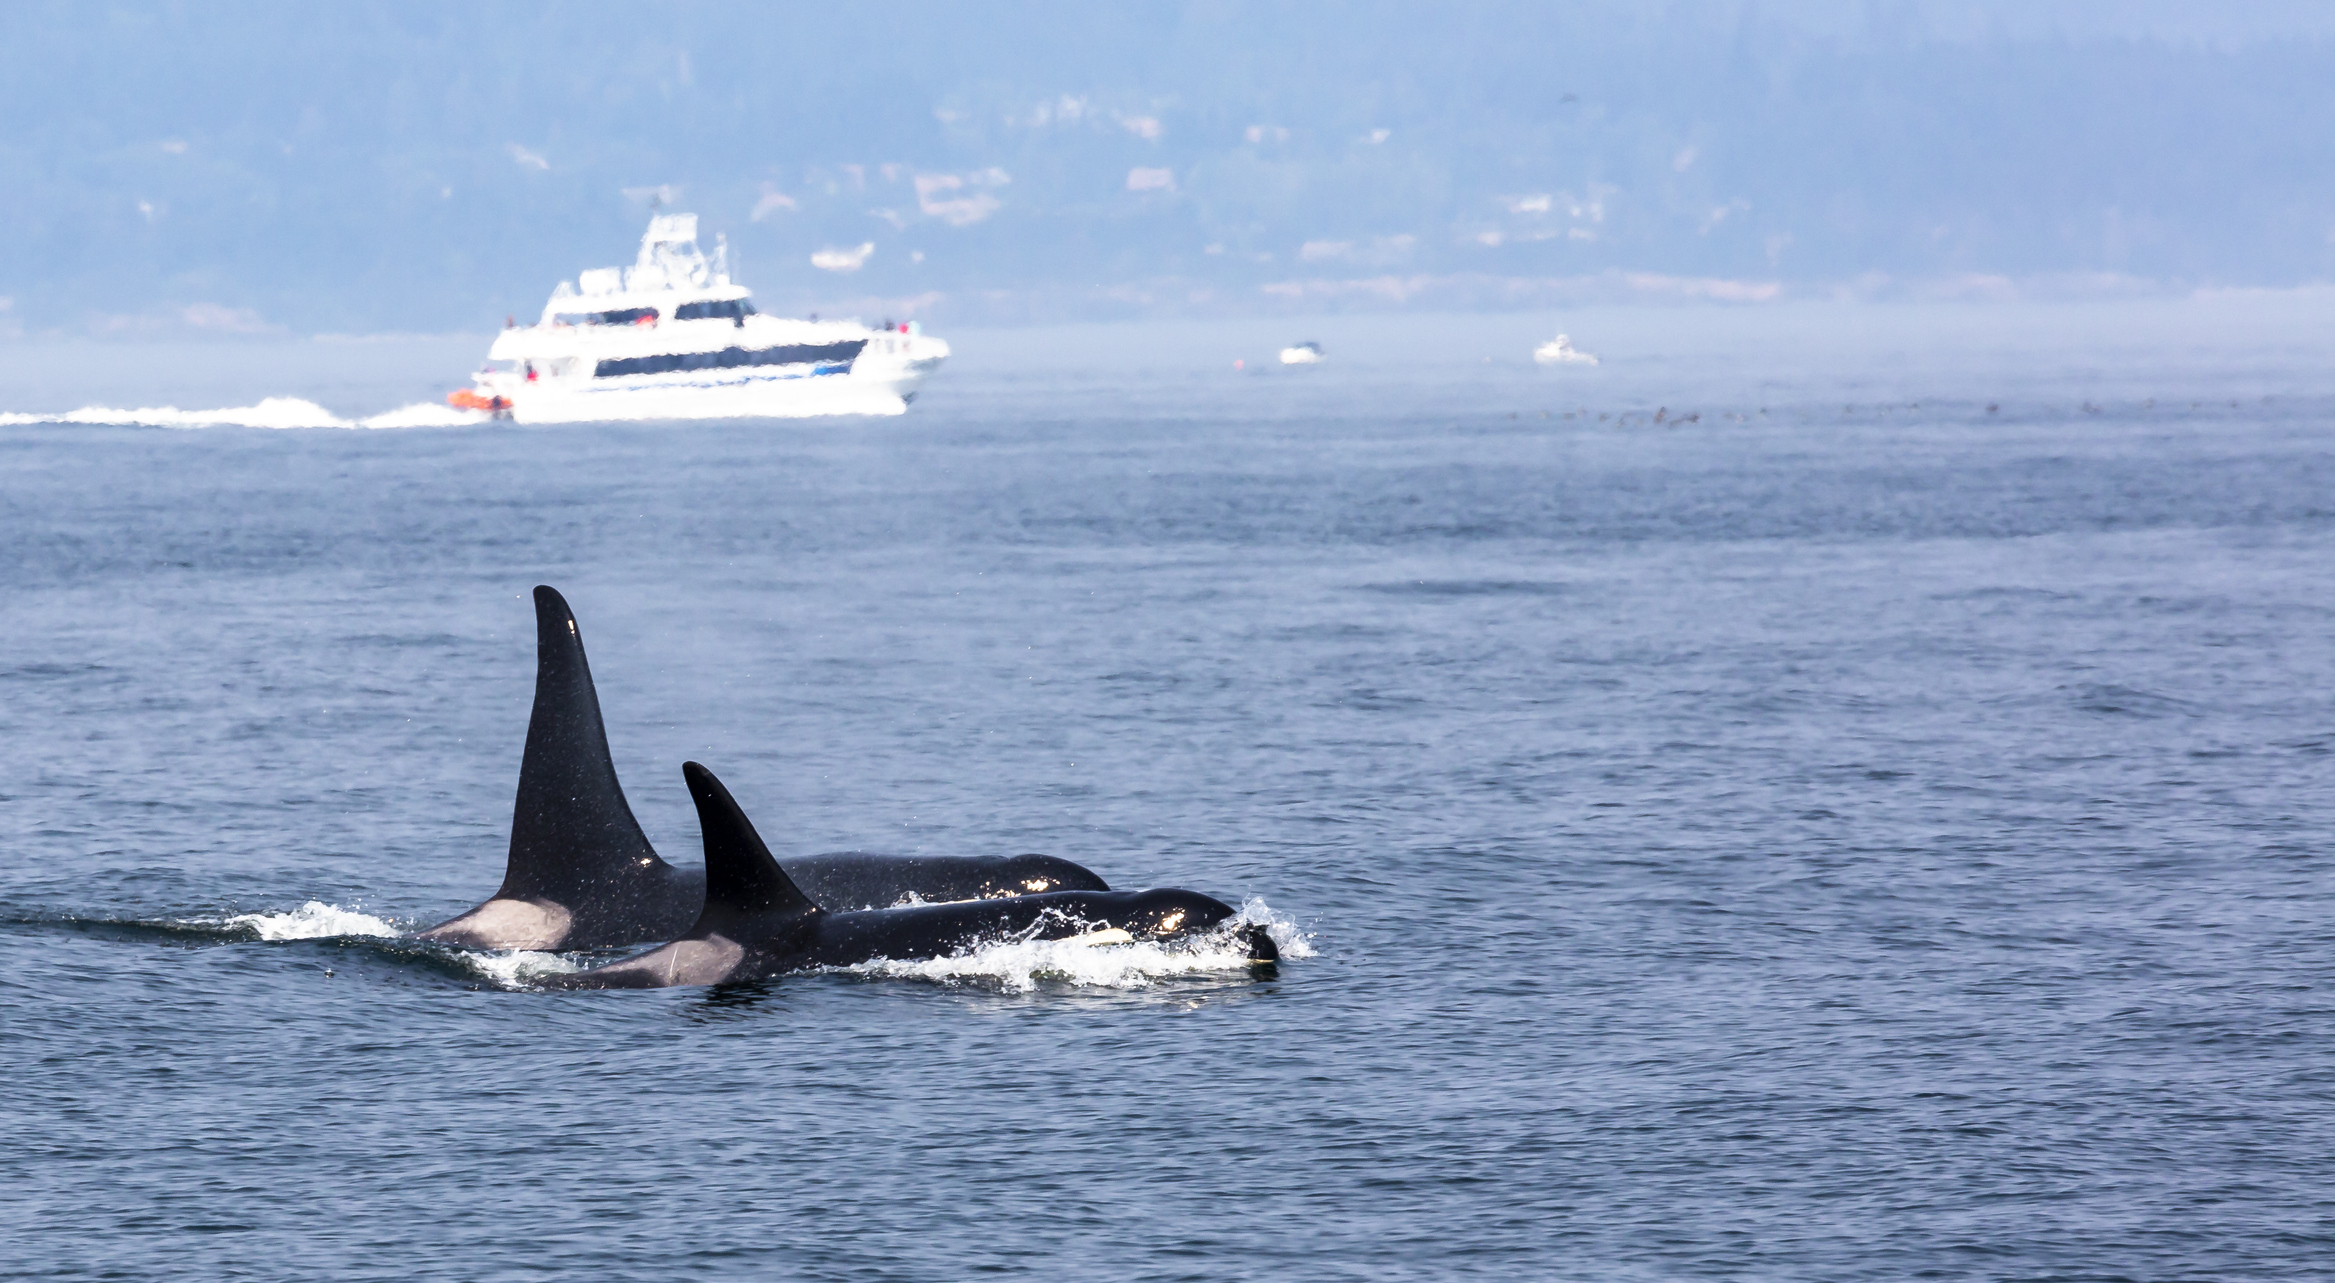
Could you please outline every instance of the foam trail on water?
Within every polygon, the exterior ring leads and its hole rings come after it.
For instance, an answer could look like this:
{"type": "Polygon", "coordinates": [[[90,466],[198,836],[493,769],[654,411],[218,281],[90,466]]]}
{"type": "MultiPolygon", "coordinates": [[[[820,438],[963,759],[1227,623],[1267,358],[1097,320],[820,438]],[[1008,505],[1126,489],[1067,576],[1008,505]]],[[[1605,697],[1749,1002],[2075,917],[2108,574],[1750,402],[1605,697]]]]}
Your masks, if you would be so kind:
{"type": "MultiPolygon", "coordinates": [[[[244,427],[275,429],[403,429],[475,426],[493,421],[489,415],[424,401],[356,419],[343,419],[315,402],[296,397],[269,397],[255,405],[207,410],[183,410],[173,406],[130,408],[88,406],[62,413],[0,413],[0,427],[57,424],[183,428],[244,427]]],[[[664,394],[649,390],[631,395],[620,405],[600,405],[588,414],[555,402],[537,422],[563,422],[614,419],[636,421],[672,421],[738,417],[779,419],[841,415],[901,415],[908,405],[900,395],[880,387],[821,386],[797,398],[776,403],[739,397],[704,399],[714,394],[664,394]]],[[[817,384],[846,383],[837,379],[818,379],[817,384]]]]}
{"type": "Polygon", "coordinates": [[[0,427],[53,423],[190,428],[232,426],[282,429],[348,428],[398,428],[462,426],[484,422],[486,416],[430,403],[416,403],[359,420],[342,419],[314,402],[295,397],[269,397],[255,405],[208,410],[182,410],[174,406],[133,408],[90,406],[60,414],[0,413],[0,427]]]}
{"type": "Polygon", "coordinates": [[[1135,989],[1175,976],[1238,974],[1252,965],[1238,928],[1261,924],[1273,937],[1284,959],[1315,956],[1308,936],[1287,919],[1275,915],[1260,897],[1243,902],[1239,913],[1208,935],[1169,943],[1086,944],[1068,940],[1009,939],[985,945],[968,954],[924,960],[876,960],[841,969],[844,973],[949,983],[990,982],[1010,992],[1031,992],[1042,979],[1084,987],[1135,989]]]}
{"type": "Polygon", "coordinates": [[[253,930],[264,942],[354,936],[395,937],[401,933],[397,927],[379,917],[312,900],[295,910],[277,913],[256,913],[231,916],[223,921],[225,926],[253,930]]]}
{"type": "Polygon", "coordinates": [[[179,427],[244,426],[279,428],[341,427],[347,423],[316,403],[295,397],[269,397],[252,406],[190,411],[171,406],[126,409],[93,405],[62,414],[48,415],[9,414],[0,418],[5,424],[62,423],[105,425],[179,427]]]}

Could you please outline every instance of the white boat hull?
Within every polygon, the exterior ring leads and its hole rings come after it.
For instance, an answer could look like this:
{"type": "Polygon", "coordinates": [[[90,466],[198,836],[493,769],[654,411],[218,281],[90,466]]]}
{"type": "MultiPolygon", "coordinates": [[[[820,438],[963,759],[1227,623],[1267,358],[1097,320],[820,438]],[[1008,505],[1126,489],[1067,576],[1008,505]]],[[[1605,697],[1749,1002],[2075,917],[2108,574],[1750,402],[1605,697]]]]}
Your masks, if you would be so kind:
{"type": "Polygon", "coordinates": [[[804,370],[748,369],[625,376],[566,382],[513,380],[514,386],[496,388],[511,404],[509,416],[519,423],[544,424],[626,421],[668,421],[737,418],[801,418],[840,415],[900,415],[925,377],[941,361],[936,358],[906,367],[813,373],[804,370]]]}

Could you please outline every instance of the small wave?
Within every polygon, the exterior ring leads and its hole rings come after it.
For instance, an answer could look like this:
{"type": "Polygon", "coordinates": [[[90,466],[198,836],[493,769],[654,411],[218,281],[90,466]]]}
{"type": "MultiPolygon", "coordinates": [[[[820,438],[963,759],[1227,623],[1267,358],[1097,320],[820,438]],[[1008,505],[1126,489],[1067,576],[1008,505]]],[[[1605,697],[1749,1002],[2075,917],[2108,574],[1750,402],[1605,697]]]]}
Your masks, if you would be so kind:
{"type": "Polygon", "coordinates": [[[96,425],[192,428],[230,426],[284,429],[343,428],[397,428],[463,426],[485,421],[484,416],[426,402],[415,403],[363,419],[345,420],[312,401],[296,397],[267,397],[255,405],[208,410],[182,410],[174,406],[133,408],[90,406],[60,414],[0,413],[0,427],[55,423],[96,425]]]}
{"type": "Polygon", "coordinates": [[[395,937],[403,933],[396,926],[376,916],[312,900],[297,909],[286,912],[241,914],[229,917],[220,925],[251,931],[262,941],[281,941],[354,936],[395,937]]]}
{"type": "Polygon", "coordinates": [[[1314,957],[1310,939],[1290,920],[1276,915],[1261,898],[1249,898],[1234,917],[1204,936],[1172,942],[1084,943],[1072,940],[1007,939],[983,946],[967,954],[924,960],[879,959],[838,970],[846,974],[933,981],[948,984],[991,983],[1009,992],[1033,992],[1041,980],[1062,982],[1081,987],[1136,989],[1171,977],[1245,972],[1252,964],[1240,930],[1253,924],[1267,929],[1284,959],[1314,957]]]}
{"type": "Polygon", "coordinates": [[[1392,595],[1427,597],[1523,596],[1556,596],[1573,592],[1575,586],[1566,582],[1498,579],[1470,580],[1419,580],[1370,583],[1361,585],[1362,590],[1392,595]]]}
{"type": "Polygon", "coordinates": [[[2169,694],[2111,683],[2081,683],[2060,688],[2070,695],[2077,710],[2091,713],[2152,718],[2186,715],[2195,716],[2198,710],[2191,702],[2169,694]]]}

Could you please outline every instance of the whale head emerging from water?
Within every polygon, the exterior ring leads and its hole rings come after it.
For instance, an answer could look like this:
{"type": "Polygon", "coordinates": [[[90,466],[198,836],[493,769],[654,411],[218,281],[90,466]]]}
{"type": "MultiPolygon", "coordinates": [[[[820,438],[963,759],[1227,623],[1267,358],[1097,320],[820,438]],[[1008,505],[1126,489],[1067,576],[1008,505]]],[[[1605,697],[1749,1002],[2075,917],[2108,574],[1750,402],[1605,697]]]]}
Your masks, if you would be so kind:
{"type": "MultiPolygon", "coordinates": [[[[948,956],[1006,939],[1070,939],[1108,933],[1107,939],[1170,940],[1201,935],[1236,916],[1230,905],[1187,890],[1045,892],[1000,899],[845,912],[823,911],[792,882],[718,777],[694,762],[683,769],[698,811],[705,849],[706,891],[703,912],[683,936],[636,958],[547,980],[544,987],[560,989],[650,988],[735,982],[884,959],[902,960],[948,956]]],[[[1270,962],[1277,954],[1261,927],[1245,933],[1253,960],[1270,962]]]]}

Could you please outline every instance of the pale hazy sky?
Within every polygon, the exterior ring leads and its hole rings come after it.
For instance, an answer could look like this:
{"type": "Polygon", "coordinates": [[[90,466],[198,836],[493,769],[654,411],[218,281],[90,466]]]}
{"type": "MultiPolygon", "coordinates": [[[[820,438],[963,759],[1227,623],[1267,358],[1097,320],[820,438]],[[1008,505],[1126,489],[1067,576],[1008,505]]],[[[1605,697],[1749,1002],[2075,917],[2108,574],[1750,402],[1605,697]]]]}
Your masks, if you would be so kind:
{"type": "Polygon", "coordinates": [[[695,210],[737,249],[742,275],[770,303],[984,318],[1544,305],[1576,298],[1758,298],[1841,294],[1985,297],[2310,284],[2335,274],[2335,5],[1902,0],[1894,3],[1075,5],[616,3],[461,5],[356,0],[338,5],[17,4],[0,55],[0,201],[18,245],[0,269],[0,333],[454,330],[534,308],[556,280],[627,257],[652,199],[695,210]]]}
{"type": "Polygon", "coordinates": [[[1868,0],[1795,0],[1791,3],[1747,3],[1735,7],[1804,26],[1812,31],[1838,35],[1908,28],[1951,39],[1975,39],[1997,34],[2018,37],[2129,38],[2204,42],[2224,46],[2283,36],[2335,35],[2335,6],[2303,0],[2031,0],[1904,0],[1900,3],[1873,3],[1868,0]]]}

